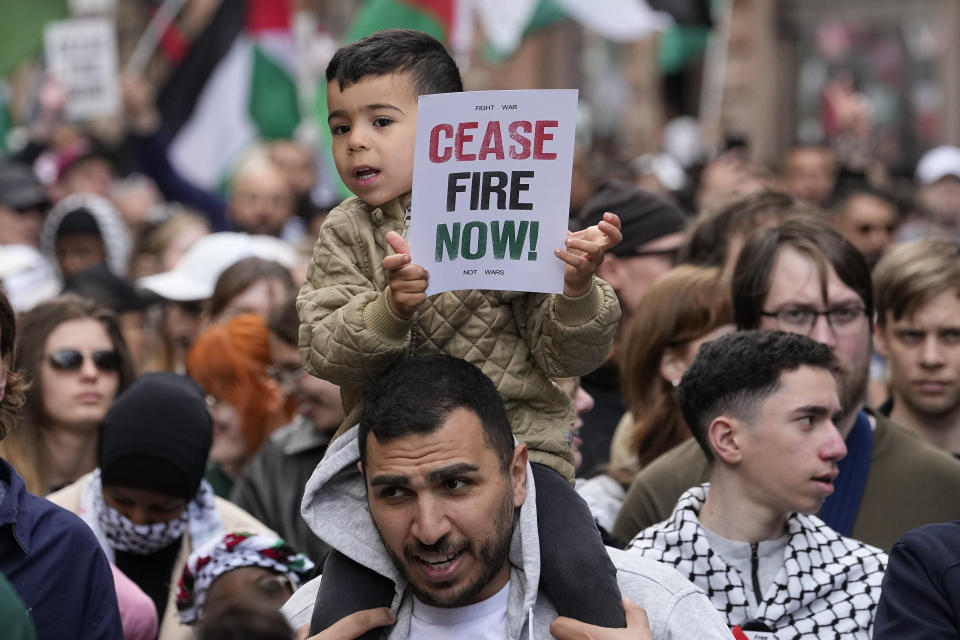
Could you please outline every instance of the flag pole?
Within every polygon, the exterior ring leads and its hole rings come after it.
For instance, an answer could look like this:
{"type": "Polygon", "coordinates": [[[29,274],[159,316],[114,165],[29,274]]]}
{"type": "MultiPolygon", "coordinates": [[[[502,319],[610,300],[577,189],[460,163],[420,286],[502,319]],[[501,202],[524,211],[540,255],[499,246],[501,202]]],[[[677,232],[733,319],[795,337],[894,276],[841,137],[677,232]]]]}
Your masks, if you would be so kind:
{"type": "Polygon", "coordinates": [[[141,75],[157,47],[162,36],[188,0],[164,0],[163,4],[157,9],[137,43],[126,65],[126,71],[141,75]]]}
{"type": "Polygon", "coordinates": [[[709,42],[705,58],[699,110],[699,120],[708,141],[719,146],[722,138],[722,113],[731,24],[734,0],[727,0],[724,6],[718,10],[719,23],[709,37],[709,42]]]}

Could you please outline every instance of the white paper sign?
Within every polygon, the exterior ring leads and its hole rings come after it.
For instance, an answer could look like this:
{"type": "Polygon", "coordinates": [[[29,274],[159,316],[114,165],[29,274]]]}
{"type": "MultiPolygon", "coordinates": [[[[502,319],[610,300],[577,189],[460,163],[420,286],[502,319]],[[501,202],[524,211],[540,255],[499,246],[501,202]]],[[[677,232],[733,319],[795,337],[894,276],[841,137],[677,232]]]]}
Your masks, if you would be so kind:
{"type": "Polygon", "coordinates": [[[459,289],[483,289],[562,293],[564,264],[552,251],[564,244],[568,226],[569,199],[577,105],[577,90],[533,90],[468,92],[426,95],[419,98],[409,242],[412,260],[430,273],[428,295],[459,289]]]}
{"type": "Polygon", "coordinates": [[[61,82],[67,92],[66,116],[73,120],[80,120],[117,115],[120,107],[116,37],[113,23],[108,19],[88,18],[47,23],[44,30],[45,53],[49,72],[61,82]]]}

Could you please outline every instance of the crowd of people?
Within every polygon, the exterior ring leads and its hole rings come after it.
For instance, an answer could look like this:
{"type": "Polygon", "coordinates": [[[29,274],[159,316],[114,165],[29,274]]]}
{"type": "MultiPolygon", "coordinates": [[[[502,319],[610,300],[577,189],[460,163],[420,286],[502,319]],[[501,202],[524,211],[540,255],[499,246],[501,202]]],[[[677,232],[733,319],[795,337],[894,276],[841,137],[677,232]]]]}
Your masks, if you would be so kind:
{"type": "Polygon", "coordinates": [[[467,290],[427,296],[428,270],[412,261],[405,231],[410,217],[417,97],[464,90],[456,64],[442,44],[421,32],[388,29],[339,49],[326,69],[334,168],[353,196],[339,203],[314,202],[315,152],[294,139],[265,143],[240,164],[223,195],[200,188],[175,172],[152,89],[142,77],[124,78],[125,156],[64,122],[56,91],[47,92],[30,143],[0,162],[0,606],[5,638],[247,639],[502,638],[960,638],[960,597],[952,575],[960,541],[960,148],[933,148],[919,160],[911,194],[894,188],[882,168],[851,161],[824,144],[794,146],[777,168],[758,167],[736,148],[684,168],[683,190],[670,190],[654,171],[613,180],[596,171],[587,148],[577,148],[567,241],[551,256],[565,265],[562,294],[467,290]]]}

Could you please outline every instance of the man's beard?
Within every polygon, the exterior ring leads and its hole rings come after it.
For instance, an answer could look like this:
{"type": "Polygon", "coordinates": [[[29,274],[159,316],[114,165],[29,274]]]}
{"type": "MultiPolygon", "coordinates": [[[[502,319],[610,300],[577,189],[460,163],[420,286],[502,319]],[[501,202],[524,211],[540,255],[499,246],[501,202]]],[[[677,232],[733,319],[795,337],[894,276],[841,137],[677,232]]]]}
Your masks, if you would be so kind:
{"type": "MultiPolygon", "coordinates": [[[[447,608],[459,607],[468,602],[484,589],[499,573],[508,559],[512,536],[515,509],[512,503],[512,494],[507,491],[494,522],[494,536],[481,542],[480,548],[476,549],[471,541],[455,542],[451,541],[445,536],[431,546],[418,543],[406,546],[403,551],[403,558],[398,558],[388,546],[387,551],[396,566],[409,584],[416,597],[424,603],[431,606],[447,608]],[[412,581],[406,569],[409,563],[418,562],[417,555],[430,555],[434,557],[472,552],[475,560],[480,568],[480,572],[473,581],[441,600],[412,581]]],[[[434,592],[447,589],[452,583],[441,582],[432,584],[434,592]]]]}

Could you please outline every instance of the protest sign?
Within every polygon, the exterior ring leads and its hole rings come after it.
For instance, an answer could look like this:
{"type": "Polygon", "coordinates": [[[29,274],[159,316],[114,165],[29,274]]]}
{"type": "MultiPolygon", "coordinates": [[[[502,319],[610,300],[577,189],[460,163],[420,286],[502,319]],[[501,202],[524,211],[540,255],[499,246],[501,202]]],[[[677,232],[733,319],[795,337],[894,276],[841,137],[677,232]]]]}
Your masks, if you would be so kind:
{"type": "Polygon", "coordinates": [[[577,104],[577,90],[533,90],[468,92],[425,95],[419,98],[409,241],[412,261],[426,268],[430,275],[427,295],[458,289],[483,289],[562,293],[565,263],[554,255],[553,249],[562,247],[567,233],[570,189],[577,104]]]}
{"type": "Polygon", "coordinates": [[[64,87],[68,96],[65,109],[67,117],[73,120],[80,120],[117,115],[120,105],[116,38],[113,23],[109,19],[90,18],[50,22],[44,29],[45,50],[48,70],[64,87]]]}

